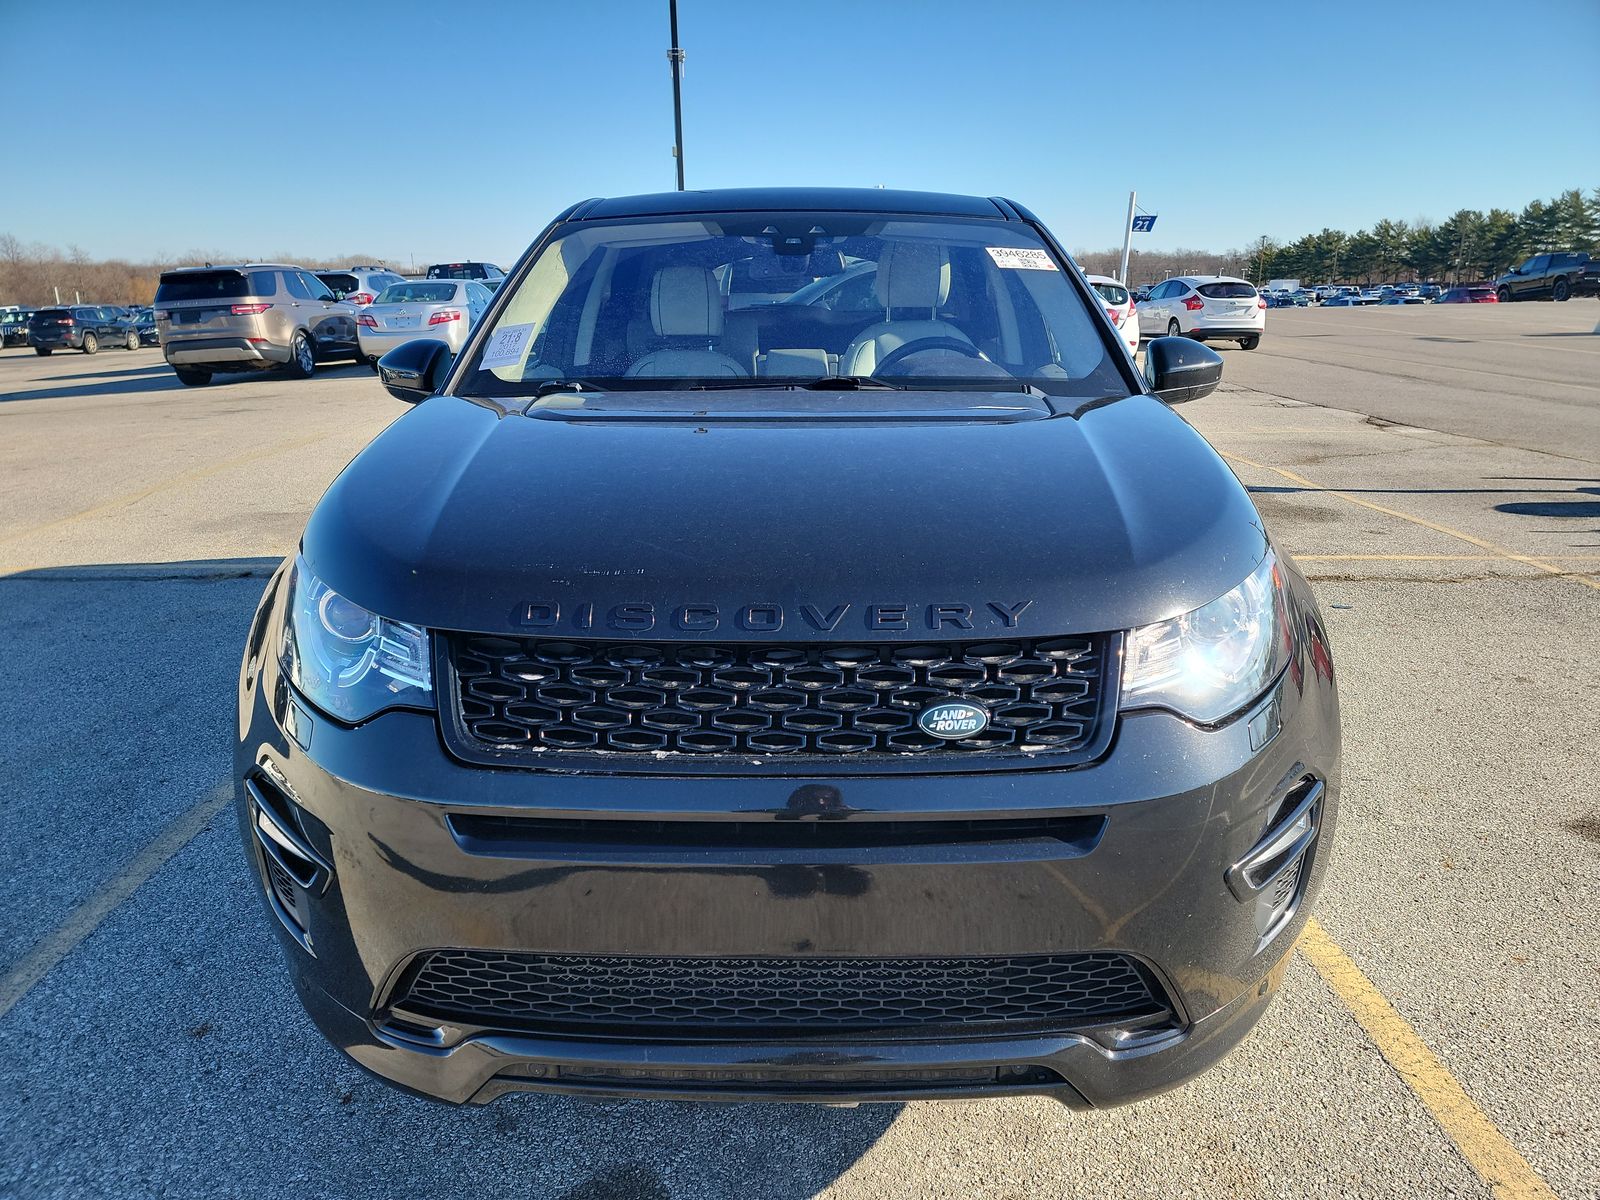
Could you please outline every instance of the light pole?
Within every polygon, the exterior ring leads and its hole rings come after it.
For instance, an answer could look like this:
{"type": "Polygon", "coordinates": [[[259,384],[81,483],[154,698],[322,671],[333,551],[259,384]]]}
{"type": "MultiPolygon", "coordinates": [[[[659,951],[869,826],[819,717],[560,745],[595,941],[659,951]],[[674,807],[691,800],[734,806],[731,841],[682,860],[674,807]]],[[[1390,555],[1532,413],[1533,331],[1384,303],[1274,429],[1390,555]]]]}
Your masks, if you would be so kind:
{"type": "Polygon", "coordinates": [[[1126,286],[1129,266],[1133,220],[1136,206],[1136,192],[1130,192],[1129,204],[1125,224],[1124,244],[1121,257],[1119,282],[1126,286]]]}
{"type": "Polygon", "coordinates": [[[672,71],[675,136],[673,152],[676,163],[677,191],[685,190],[685,177],[683,147],[681,103],[681,78],[685,54],[678,44],[677,11],[677,0],[669,0],[671,43],[668,56],[672,71]]]}

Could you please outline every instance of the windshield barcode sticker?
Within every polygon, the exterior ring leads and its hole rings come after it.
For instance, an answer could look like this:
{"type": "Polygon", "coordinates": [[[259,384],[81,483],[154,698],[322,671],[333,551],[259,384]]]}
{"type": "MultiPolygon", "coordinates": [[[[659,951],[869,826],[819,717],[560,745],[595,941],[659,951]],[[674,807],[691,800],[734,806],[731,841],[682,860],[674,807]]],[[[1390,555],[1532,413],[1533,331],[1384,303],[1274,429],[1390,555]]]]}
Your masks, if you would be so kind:
{"type": "Polygon", "coordinates": [[[1044,249],[988,246],[988,253],[997,266],[1004,269],[1056,270],[1056,265],[1044,249]]]}
{"type": "Polygon", "coordinates": [[[534,327],[532,323],[500,327],[494,332],[485,348],[478,366],[480,370],[522,365],[534,327]]]}

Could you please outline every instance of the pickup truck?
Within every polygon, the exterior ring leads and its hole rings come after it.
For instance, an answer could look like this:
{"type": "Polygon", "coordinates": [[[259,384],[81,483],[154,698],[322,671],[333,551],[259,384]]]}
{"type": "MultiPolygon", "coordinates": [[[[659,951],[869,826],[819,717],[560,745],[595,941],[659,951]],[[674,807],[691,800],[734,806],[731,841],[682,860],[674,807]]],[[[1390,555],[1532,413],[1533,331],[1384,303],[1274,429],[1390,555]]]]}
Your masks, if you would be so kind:
{"type": "Polygon", "coordinates": [[[1585,252],[1553,252],[1538,254],[1496,279],[1496,291],[1500,302],[1548,297],[1556,301],[1565,301],[1574,295],[1600,295],[1600,265],[1585,252]]]}

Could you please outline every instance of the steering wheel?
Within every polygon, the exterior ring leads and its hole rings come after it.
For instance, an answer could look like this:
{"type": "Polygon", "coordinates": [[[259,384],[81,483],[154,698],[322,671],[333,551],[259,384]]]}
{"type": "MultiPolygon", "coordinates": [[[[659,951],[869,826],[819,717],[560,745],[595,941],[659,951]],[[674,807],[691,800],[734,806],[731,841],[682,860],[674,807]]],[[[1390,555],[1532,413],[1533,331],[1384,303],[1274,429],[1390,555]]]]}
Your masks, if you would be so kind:
{"type": "Polygon", "coordinates": [[[970,358],[983,359],[982,353],[974,346],[963,340],[946,336],[931,336],[911,340],[889,352],[876,366],[872,373],[874,377],[883,373],[886,369],[912,355],[934,350],[951,350],[970,358]]]}

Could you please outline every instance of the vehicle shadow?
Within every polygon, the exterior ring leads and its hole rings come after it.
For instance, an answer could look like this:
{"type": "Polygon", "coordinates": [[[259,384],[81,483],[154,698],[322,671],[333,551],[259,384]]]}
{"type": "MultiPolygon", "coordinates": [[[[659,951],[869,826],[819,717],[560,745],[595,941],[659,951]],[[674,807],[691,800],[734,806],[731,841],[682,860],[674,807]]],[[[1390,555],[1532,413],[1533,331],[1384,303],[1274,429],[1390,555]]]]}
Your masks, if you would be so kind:
{"type": "MultiPolygon", "coordinates": [[[[532,1094],[506,1096],[487,1107],[450,1109],[379,1084],[329,1047],[300,1010],[254,874],[240,849],[232,812],[225,806],[140,887],[123,898],[56,968],[22,995],[6,1020],[43,1037],[0,1092],[0,1127],[28,1129],[20,1154],[46,1194],[102,1195],[105,1180],[139,1181],[138,1194],[344,1196],[513,1194],[576,1200],[643,1200],[690,1195],[716,1200],[798,1200],[825,1191],[878,1143],[904,1107],[589,1101],[532,1094]],[[128,1020],[131,997],[159,998],[128,1020]]],[[[236,676],[252,612],[277,557],[52,566],[0,577],[0,620],[15,636],[0,640],[0,678],[29,680],[28,687],[0,689],[0,721],[7,729],[8,789],[30,802],[0,809],[0,904],[12,917],[0,932],[0,970],[12,965],[182,821],[197,801],[231,782],[236,676]]]]}
{"type": "Polygon", "coordinates": [[[1593,337],[1600,336],[1600,325],[1594,331],[1559,331],[1523,333],[1519,336],[1529,338],[1554,338],[1593,337]]]}
{"type": "Polygon", "coordinates": [[[133,378],[119,373],[103,382],[61,387],[29,387],[23,390],[0,392],[0,403],[9,402],[94,396],[122,395],[138,393],[177,390],[183,387],[169,369],[163,374],[158,372],[133,378]]]}
{"type": "Polygon", "coordinates": [[[148,375],[166,373],[171,374],[171,368],[163,361],[152,365],[136,366],[123,370],[113,370],[41,377],[44,381],[64,381],[118,377],[126,377],[132,375],[148,375]]]}
{"type": "MultiPolygon", "coordinates": [[[[283,382],[288,378],[282,371],[244,372],[216,375],[207,387],[192,389],[180,383],[170,367],[164,364],[157,367],[141,368],[136,371],[100,373],[84,376],[55,376],[46,380],[109,377],[105,382],[62,387],[34,387],[0,393],[0,403],[33,400],[115,395],[168,391],[203,392],[234,384],[259,384],[272,381],[283,382]]],[[[347,370],[370,375],[372,371],[364,364],[339,362],[318,365],[317,372],[308,382],[315,383],[318,378],[347,370]]]]}

